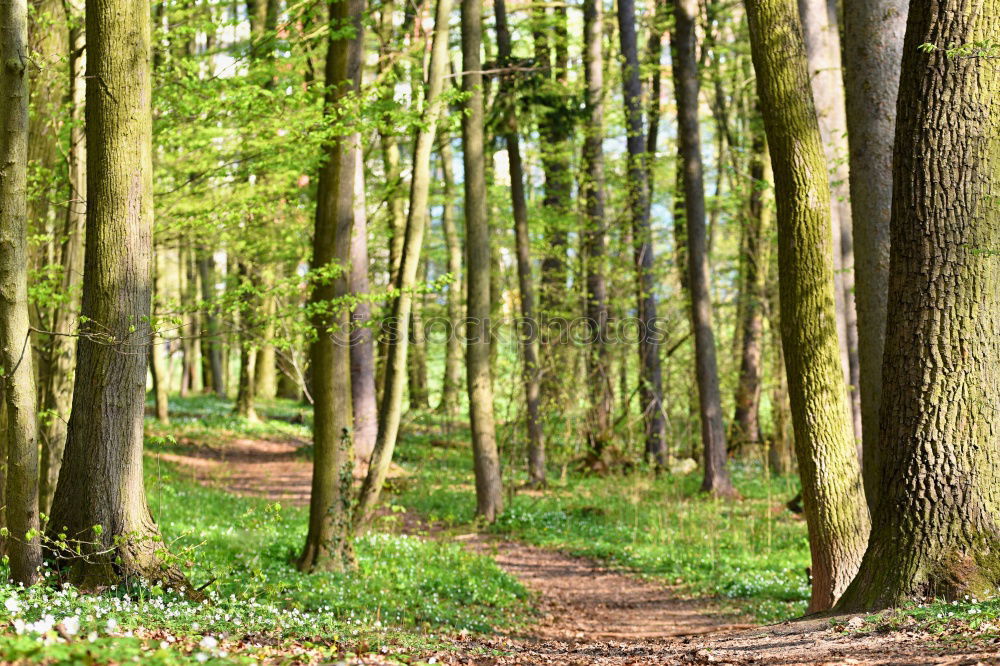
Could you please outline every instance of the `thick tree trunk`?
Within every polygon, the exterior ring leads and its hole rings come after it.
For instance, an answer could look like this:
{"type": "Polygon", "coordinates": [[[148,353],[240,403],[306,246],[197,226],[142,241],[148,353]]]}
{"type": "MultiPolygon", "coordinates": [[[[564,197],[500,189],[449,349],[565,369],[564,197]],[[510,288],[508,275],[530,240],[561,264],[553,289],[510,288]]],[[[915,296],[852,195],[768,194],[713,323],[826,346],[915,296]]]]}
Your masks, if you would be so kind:
{"type": "Polygon", "coordinates": [[[667,456],[662,401],[662,379],[660,365],[656,307],[655,278],[653,273],[654,255],[649,216],[647,170],[645,166],[645,137],[642,114],[642,94],[638,59],[634,4],[633,0],[620,0],[618,10],[619,35],[623,61],[622,77],[626,119],[628,162],[628,197],[634,248],[638,307],[640,324],[639,341],[640,396],[645,432],[645,449],[647,457],[659,464],[665,464],[667,456]]]}
{"type": "Polygon", "coordinates": [[[831,192],[831,222],[834,240],[833,253],[837,300],[838,337],[841,347],[842,362],[852,410],[852,425],[856,440],[860,443],[862,432],[859,381],[857,326],[854,297],[853,237],[849,177],[847,133],[839,31],[836,0],[798,0],[814,101],[826,158],[831,192]]]}
{"type": "Polygon", "coordinates": [[[1000,546],[1000,503],[996,406],[1000,400],[998,341],[1000,337],[1000,267],[995,253],[1000,244],[1000,70],[981,53],[994,54],[1000,35],[1000,3],[996,0],[946,0],[935,4],[911,3],[901,66],[896,126],[888,303],[881,412],[880,474],[871,535],[861,568],[839,606],[849,611],[892,606],[929,597],[988,597],[1000,584],[1000,565],[995,554],[1000,546]],[[988,44],[963,55],[949,56],[945,49],[967,44],[988,44]],[[923,44],[937,47],[928,53],[923,44]]]}
{"type": "MultiPolygon", "coordinates": [[[[508,154],[516,249],[522,325],[518,327],[526,405],[526,424],[528,439],[528,469],[529,485],[544,486],[546,482],[545,453],[542,427],[539,414],[541,393],[539,375],[539,346],[530,250],[527,204],[524,185],[525,176],[520,149],[517,122],[513,104],[509,100],[510,106],[502,131],[508,154]]],[[[494,0],[499,66],[503,68],[509,65],[511,55],[511,41],[504,0],[494,0]]],[[[501,75],[501,95],[512,95],[509,76],[501,75]]]]}
{"type": "Polygon", "coordinates": [[[398,434],[406,376],[410,319],[413,298],[412,289],[416,282],[427,219],[430,181],[430,159],[443,102],[441,98],[448,59],[448,20],[451,10],[451,0],[437,0],[433,39],[424,102],[423,125],[417,135],[414,145],[412,176],[410,186],[410,201],[400,265],[393,286],[397,291],[389,323],[392,327],[387,343],[387,355],[384,373],[384,388],[381,396],[377,437],[369,469],[362,486],[353,522],[355,533],[363,531],[370,521],[386,478],[398,434]]]}
{"type": "Polygon", "coordinates": [[[3,0],[0,4],[0,363],[3,400],[6,406],[6,480],[5,487],[6,525],[10,532],[6,540],[5,554],[9,559],[10,575],[15,582],[29,585],[35,582],[41,562],[41,548],[37,533],[39,526],[37,478],[38,472],[38,439],[34,372],[31,346],[27,284],[28,262],[27,171],[29,112],[28,80],[27,5],[26,0],[3,0]]]}
{"type": "Polygon", "coordinates": [[[491,262],[489,230],[486,199],[483,80],[480,52],[482,41],[482,3],[478,0],[462,0],[461,11],[463,68],[462,89],[467,96],[462,122],[465,199],[467,287],[467,379],[477,501],[477,516],[492,523],[503,510],[503,502],[500,465],[495,432],[490,355],[492,341],[490,284],[491,262]]]}
{"type": "Polygon", "coordinates": [[[585,213],[583,239],[583,251],[586,270],[586,311],[589,334],[588,357],[588,392],[590,404],[587,426],[588,445],[591,450],[599,454],[612,440],[613,390],[609,347],[607,269],[605,238],[607,232],[605,216],[605,184],[603,147],[604,117],[603,9],[600,0],[587,0],[584,4],[584,61],[586,88],[585,102],[588,118],[583,149],[584,175],[582,188],[585,199],[585,213]]]}
{"type": "Polygon", "coordinates": [[[886,297],[889,269],[889,231],[892,200],[892,144],[895,128],[897,90],[908,4],[905,0],[844,0],[844,48],[849,55],[844,62],[847,121],[850,156],[850,189],[855,250],[856,295],[863,451],[863,472],[869,509],[874,509],[878,486],[879,417],[882,389],[882,368],[886,321],[886,297]]]}
{"type": "MultiPolygon", "coordinates": [[[[318,307],[312,321],[317,333],[310,350],[314,412],[313,436],[314,454],[308,535],[297,565],[301,571],[340,570],[353,566],[353,549],[350,531],[351,499],[354,455],[351,434],[353,420],[350,351],[350,320],[348,307],[336,301],[350,294],[350,267],[355,208],[356,151],[351,137],[333,140],[325,146],[326,158],[319,176],[311,269],[319,270],[338,266],[344,268],[331,279],[319,277],[313,286],[312,303],[318,307]]],[[[353,90],[363,42],[363,24],[364,0],[329,0],[330,24],[336,28],[329,38],[325,74],[326,86],[325,115],[333,117],[342,98],[353,90]]]]}
{"type": "Polygon", "coordinates": [[[726,464],[726,448],[712,318],[711,283],[706,228],[704,185],[698,107],[699,82],[695,32],[698,10],[697,0],[674,0],[675,29],[672,35],[675,55],[674,74],[678,113],[678,131],[679,151],[682,161],[686,226],[689,288],[694,336],[704,467],[702,490],[718,496],[731,496],[735,494],[726,464]]]}
{"type": "Polygon", "coordinates": [[[70,568],[70,579],[90,587],[137,576],[184,586],[183,575],[161,558],[162,541],[147,504],[143,480],[143,418],[148,345],[151,335],[152,156],[149,4],[139,0],[88,0],[86,4],[87,62],[86,112],[88,199],[82,314],[86,319],[81,328],[73,404],[64,459],[48,525],[49,537],[68,544],[59,554],[70,568]],[[85,557],[76,554],[77,545],[85,557]]]}
{"type": "Polygon", "coordinates": [[[829,609],[858,569],[869,527],[840,356],[835,317],[828,174],[810,87],[809,73],[795,0],[746,0],[752,51],[776,187],[782,337],[800,474],[812,555],[812,594],[810,610],[829,609]]]}
{"type": "Polygon", "coordinates": [[[448,136],[442,136],[439,152],[442,170],[443,204],[441,222],[448,254],[447,264],[448,270],[454,281],[448,286],[447,299],[447,310],[450,328],[446,344],[444,376],[439,410],[451,419],[457,418],[460,410],[463,379],[463,311],[463,250],[454,215],[455,206],[454,201],[455,193],[452,166],[453,155],[448,136]]]}
{"type": "MultiPolygon", "coordinates": [[[[369,269],[364,169],[364,161],[360,134],[355,134],[352,138],[353,160],[355,169],[354,182],[354,223],[351,240],[351,263],[350,292],[359,299],[352,312],[351,347],[351,381],[354,427],[354,445],[356,463],[365,474],[377,437],[377,407],[375,385],[375,363],[373,333],[370,327],[371,313],[369,278],[369,269]]],[[[359,66],[355,74],[361,74],[359,66]]]]}

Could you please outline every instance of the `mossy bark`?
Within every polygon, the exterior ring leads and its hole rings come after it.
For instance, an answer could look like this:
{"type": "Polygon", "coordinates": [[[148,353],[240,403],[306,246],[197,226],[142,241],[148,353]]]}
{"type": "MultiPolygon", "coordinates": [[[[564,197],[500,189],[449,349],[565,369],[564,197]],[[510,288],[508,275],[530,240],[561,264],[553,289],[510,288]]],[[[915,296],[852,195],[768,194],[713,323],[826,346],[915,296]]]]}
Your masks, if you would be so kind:
{"type": "Polygon", "coordinates": [[[88,197],[81,325],[74,395],[64,459],[48,525],[48,536],[69,546],[57,553],[74,581],[87,586],[103,585],[128,576],[184,585],[183,577],[165,555],[165,548],[147,504],[143,480],[143,418],[148,349],[151,339],[152,156],[149,4],[141,0],[88,0],[86,6],[87,62],[86,98],[87,184],[88,197]],[[74,551],[79,543],[82,557],[74,551]]]}
{"type": "Polygon", "coordinates": [[[878,457],[881,461],[871,537],[859,573],[843,597],[839,608],[849,611],[899,605],[912,599],[992,595],[1000,584],[1000,470],[997,465],[998,342],[1000,335],[1000,69],[991,60],[972,54],[949,57],[944,50],[955,45],[1000,42],[1000,3],[996,0],[947,0],[939,3],[911,3],[903,51],[895,134],[888,303],[878,457]],[[921,48],[925,43],[939,48],[929,53],[921,48]]]}
{"type": "Polygon", "coordinates": [[[812,596],[809,609],[816,611],[830,608],[856,573],[866,542],[869,524],[841,362],[835,307],[829,184],[795,0],[746,0],[751,46],[775,181],[782,338],[797,453],[812,556],[812,596]]]}
{"type": "Polygon", "coordinates": [[[9,559],[11,579],[29,586],[36,581],[41,560],[41,548],[37,533],[39,525],[37,477],[38,471],[38,437],[33,357],[31,346],[27,284],[28,270],[27,166],[29,117],[28,90],[27,5],[25,0],[3,0],[0,4],[0,368],[1,396],[6,405],[6,475],[4,493],[6,524],[10,531],[3,550],[9,559]]]}

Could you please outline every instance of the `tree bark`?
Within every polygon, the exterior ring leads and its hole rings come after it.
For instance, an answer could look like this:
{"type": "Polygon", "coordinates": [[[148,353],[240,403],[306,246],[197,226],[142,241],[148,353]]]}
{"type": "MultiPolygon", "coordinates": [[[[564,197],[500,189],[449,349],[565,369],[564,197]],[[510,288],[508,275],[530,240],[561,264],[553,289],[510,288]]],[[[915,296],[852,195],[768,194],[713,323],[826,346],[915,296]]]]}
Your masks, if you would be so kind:
{"type": "Polygon", "coordinates": [[[869,509],[874,509],[878,486],[879,416],[882,391],[882,368],[886,321],[886,297],[889,269],[889,231],[892,200],[892,145],[896,119],[896,104],[908,3],[904,0],[844,0],[844,50],[851,55],[844,62],[847,124],[850,154],[850,190],[855,248],[855,266],[863,453],[863,472],[869,509]]]}
{"type": "Polygon", "coordinates": [[[675,29],[672,35],[676,57],[674,63],[675,94],[677,99],[679,152],[682,161],[687,243],[688,277],[695,345],[696,369],[704,462],[702,491],[721,496],[736,495],[726,465],[726,448],[712,319],[711,284],[706,228],[705,199],[698,110],[699,85],[695,30],[698,10],[697,0],[674,0],[675,29]]]}
{"type": "Polygon", "coordinates": [[[6,481],[5,485],[6,525],[10,531],[5,548],[13,581],[29,586],[36,581],[41,560],[41,547],[37,532],[39,527],[38,500],[38,437],[34,372],[30,333],[27,283],[28,273],[27,163],[29,123],[27,0],[3,0],[0,4],[0,363],[3,400],[6,406],[6,481]]]}
{"type": "Polygon", "coordinates": [[[53,335],[47,346],[47,370],[44,374],[40,407],[46,416],[40,423],[41,452],[39,480],[39,508],[42,513],[49,513],[62,461],[71,406],[76,354],[76,340],[68,334],[73,332],[79,313],[79,289],[81,284],[86,214],[86,141],[84,133],[85,85],[85,40],[82,2],[67,2],[66,6],[71,18],[69,30],[68,93],[72,123],[69,133],[70,144],[68,148],[67,160],[70,197],[65,211],[63,244],[61,250],[60,263],[63,268],[62,286],[70,304],[55,309],[52,318],[53,335]]]}
{"type": "Polygon", "coordinates": [[[605,239],[607,228],[605,216],[605,181],[603,148],[604,128],[604,81],[603,36],[604,32],[603,9],[600,0],[586,0],[584,4],[584,62],[586,89],[585,101],[588,118],[583,148],[584,176],[582,189],[585,199],[585,213],[583,239],[583,252],[586,269],[586,308],[589,333],[588,356],[588,390],[590,405],[587,427],[589,449],[599,454],[612,440],[613,391],[609,342],[607,267],[605,239]]]}
{"type": "Polygon", "coordinates": [[[143,480],[143,418],[148,345],[151,337],[152,157],[149,4],[140,0],[86,0],[87,68],[86,96],[87,180],[88,197],[81,333],[72,410],[65,453],[48,526],[49,538],[66,544],[58,554],[70,567],[70,579],[89,588],[137,576],[178,586],[186,584],[180,571],[164,562],[162,540],[148,508],[143,480]],[[84,556],[75,553],[77,544],[84,556]]]}
{"type": "MultiPolygon", "coordinates": [[[[408,384],[409,408],[415,410],[424,410],[429,408],[429,400],[427,380],[426,336],[423,324],[423,309],[426,297],[422,291],[414,296],[411,315],[410,338],[410,345],[411,349],[408,358],[408,384]]],[[[425,283],[428,267],[427,259],[423,260],[420,272],[419,283],[425,283]]]]}
{"type": "MultiPolygon", "coordinates": [[[[541,396],[539,373],[539,344],[530,252],[530,240],[527,205],[524,185],[525,177],[520,148],[517,120],[509,77],[501,75],[499,95],[506,96],[507,111],[502,131],[508,154],[513,214],[522,323],[517,327],[522,357],[522,373],[525,391],[526,421],[528,440],[528,483],[533,486],[544,486],[546,482],[545,451],[542,427],[539,413],[541,396]]],[[[494,0],[499,67],[503,69],[509,65],[511,57],[511,41],[504,0],[494,0]]]]}
{"type": "Polygon", "coordinates": [[[486,197],[483,82],[480,52],[482,41],[482,3],[478,0],[462,0],[461,11],[463,68],[462,89],[467,96],[462,123],[465,200],[467,286],[467,378],[477,500],[477,516],[492,523],[503,510],[500,464],[495,433],[490,355],[492,339],[490,286],[491,259],[486,197]]]}
{"type": "Polygon", "coordinates": [[[205,305],[204,320],[205,326],[202,335],[204,388],[206,392],[213,391],[221,399],[226,398],[225,377],[223,369],[222,344],[219,327],[216,300],[215,273],[215,260],[209,251],[201,249],[197,258],[197,268],[202,291],[202,299],[205,305]]]}
{"type": "Polygon", "coordinates": [[[845,377],[852,411],[852,424],[856,441],[860,443],[862,431],[859,383],[857,324],[854,299],[853,236],[851,224],[852,213],[849,186],[848,148],[837,4],[836,0],[798,0],[812,88],[828,169],[831,193],[831,223],[834,237],[833,254],[837,298],[836,302],[838,331],[845,377]]]}
{"type": "Polygon", "coordinates": [[[159,272],[157,262],[157,255],[154,249],[152,256],[152,284],[153,290],[152,303],[152,311],[154,327],[152,331],[149,349],[150,367],[156,419],[161,424],[169,424],[169,403],[168,399],[169,387],[169,375],[164,354],[169,349],[168,344],[162,337],[156,327],[157,311],[159,310],[158,297],[160,289],[159,284],[159,272]]]}
{"type": "Polygon", "coordinates": [[[444,204],[442,208],[441,222],[448,254],[447,267],[454,280],[448,285],[447,300],[447,310],[450,327],[448,338],[446,342],[445,365],[441,398],[439,410],[452,420],[459,415],[463,380],[463,310],[463,250],[454,215],[454,201],[455,193],[452,166],[453,155],[449,137],[442,136],[439,150],[444,204]]]}
{"type": "MultiPolygon", "coordinates": [[[[340,300],[350,294],[350,270],[352,235],[355,215],[354,186],[356,150],[350,137],[331,140],[326,146],[326,160],[319,175],[312,264],[312,270],[339,269],[332,277],[315,277],[311,300],[316,309],[312,322],[316,332],[310,351],[314,413],[313,435],[314,455],[308,535],[297,565],[301,571],[339,571],[354,565],[350,525],[354,454],[351,433],[353,421],[350,351],[350,309],[340,300]]],[[[334,121],[343,97],[353,91],[363,40],[364,0],[329,0],[328,5],[331,28],[325,70],[327,90],[324,115],[334,121]]]]}
{"type": "Polygon", "coordinates": [[[370,521],[386,478],[398,434],[406,376],[410,319],[414,287],[419,266],[424,234],[427,223],[430,180],[430,158],[443,103],[441,98],[448,59],[448,20],[451,10],[451,0],[438,0],[424,102],[423,124],[414,142],[413,165],[410,187],[410,201],[400,265],[393,286],[396,293],[389,323],[392,327],[387,338],[387,355],[384,373],[384,388],[381,396],[377,437],[368,472],[363,483],[353,521],[355,533],[363,531],[370,521]]]}
{"type": "MultiPolygon", "coordinates": [[[[370,327],[371,315],[368,248],[364,169],[364,161],[360,133],[352,136],[353,161],[355,169],[354,182],[354,223],[351,240],[351,259],[350,292],[359,299],[352,312],[351,345],[351,381],[354,427],[354,443],[356,463],[365,474],[375,445],[378,423],[375,383],[375,363],[373,333],[370,327]]],[[[353,75],[357,86],[360,82],[360,59],[358,59],[353,75]]]]}
{"type": "Polygon", "coordinates": [[[639,342],[640,394],[645,434],[645,449],[647,457],[658,464],[665,464],[667,456],[662,401],[662,380],[660,363],[656,308],[655,277],[653,273],[654,255],[649,216],[647,171],[645,165],[645,138],[642,114],[642,93],[638,60],[634,0],[618,0],[618,16],[620,45],[623,57],[622,77],[626,120],[628,163],[628,199],[633,237],[639,319],[640,323],[639,342]]]}
{"type": "Polygon", "coordinates": [[[812,558],[812,596],[809,608],[814,611],[830,608],[857,571],[869,527],[841,362],[835,318],[829,183],[820,133],[810,87],[809,73],[795,0],[746,0],[752,53],[774,173],[777,209],[781,328],[797,452],[812,558]]]}
{"type": "Polygon", "coordinates": [[[758,415],[761,393],[761,387],[764,319],[763,314],[764,280],[766,273],[766,251],[762,239],[767,225],[765,219],[768,211],[764,204],[764,193],[770,185],[765,175],[766,143],[762,132],[758,131],[753,140],[750,174],[751,187],[745,223],[743,227],[742,259],[743,271],[740,297],[742,309],[739,325],[741,330],[739,375],[735,399],[734,434],[738,444],[756,445],[761,442],[761,432],[758,415]]]}
{"type": "Polygon", "coordinates": [[[1000,239],[1000,70],[983,55],[995,56],[1000,34],[1000,3],[996,0],[947,0],[935,3],[911,3],[901,65],[894,150],[893,195],[887,320],[893,323],[886,331],[879,446],[880,474],[871,535],[861,568],[838,606],[845,610],[881,608],[933,596],[957,600],[967,595],[984,599],[1000,585],[1000,565],[995,554],[1000,546],[996,406],[1000,398],[997,342],[1000,338],[1000,269],[996,255],[1000,239]],[[960,53],[951,57],[945,50],[958,46],[960,53]],[[960,45],[978,45],[965,51],[960,45]]]}

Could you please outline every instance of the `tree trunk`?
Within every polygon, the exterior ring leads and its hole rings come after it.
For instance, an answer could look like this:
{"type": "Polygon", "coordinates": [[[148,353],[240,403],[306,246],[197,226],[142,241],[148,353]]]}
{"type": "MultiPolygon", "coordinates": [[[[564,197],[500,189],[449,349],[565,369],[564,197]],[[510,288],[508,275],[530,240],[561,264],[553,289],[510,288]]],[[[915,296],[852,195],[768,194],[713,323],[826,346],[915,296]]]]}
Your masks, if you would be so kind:
{"type": "Polygon", "coordinates": [[[446,344],[445,366],[439,411],[451,419],[457,418],[460,410],[461,398],[460,394],[463,382],[463,302],[462,275],[463,251],[461,241],[454,217],[454,199],[455,195],[452,165],[453,156],[449,138],[443,135],[439,152],[442,170],[443,205],[441,222],[448,254],[447,267],[454,280],[448,285],[447,300],[447,310],[450,328],[446,344]]]}
{"type": "Polygon", "coordinates": [[[878,486],[879,414],[882,390],[882,368],[886,321],[886,297],[889,269],[889,230],[892,199],[892,144],[895,127],[897,94],[908,3],[904,0],[844,0],[844,49],[850,55],[844,62],[847,121],[850,156],[850,189],[855,250],[856,293],[863,451],[863,475],[869,508],[874,510],[878,486]]]}
{"type": "Polygon", "coordinates": [[[761,391],[763,332],[764,319],[763,314],[764,280],[766,273],[766,251],[762,240],[767,224],[764,219],[768,212],[764,204],[764,193],[770,186],[765,174],[766,152],[766,140],[759,130],[753,139],[753,155],[750,167],[750,190],[746,221],[743,226],[742,261],[743,267],[742,284],[740,297],[742,309],[739,325],[741,330],[739,375],[735,401],[735,411],[733,420],[736,445],[744,444],[755,445],[761,441],[761,431],[758,416],[761,391]]]}
{"type": "Polygon", "coordinates": [[[159,309],[158,296],[160,290],[157,259],[155,249],[152,254],[152,287],[153,291],[152,300],[152,311],[154,327],[152,331],[149,348],[150,366],[156,418],[160,424],[169,424],[169,404],[168,400],[169,386],[169,375],[165,355],[169,348],[168,344],[162,337],[156,327],[157,313],[159,309]]]}
{"type": "Polygon", "coordinates": [[[831,607],[856,572],[867,536],[868,521],[840,356],[835,317],[828,174],[810,87],[809,73],[795,0],[746,0],[751,46],[776,187],[781,315],[781,329],[795,437],[812,558],[812,596],[809,610],[818,611],[831,607]]]}
{"type": "MultiPolygon", "coordinates": [[[[351,345],[351,381],[354,427],[354,443],[356,463],[365,474],[374,448],[377,434],[377,407],[375,387],[375,365],[373,333],[370,327],[371,309],[369,279],[368,272],[369,268],[364,169],[364,160],[360,135],[352,135],[353,160],[355,168],[354,183],[354,222],[351,241],[351,264],[350,293],[359,299],[352,312],[351,345]]],[[[355,81],[359,83],[360,65],[355,72],[355,81]]]]}
{"type": "Polygon", "coordinates": [[[1000,99],[1000,70],[982,55],[995,56],[1000,33],[1000,1],[948,0],[933,4],[911,3],[900,72],[895,148],[888,303],[881,411],[880,475],[871,536],[860,570],[839,604],[843,610],[879,609],[933,596],[952,599],[988,597],[1000,586],[998,511],[997,412],[1000,393],[997,342],[1000,337],[1000,270],[995,253],[1000,244],[1000,99]],[[946,49],[967,44],[988,45],[961,49],[959,55],[947,55],[946,49]]]}
{"type": "MultiPolygon", "coordinates": [[[[410,343],[411,350],[408,359],[408,381],[409,409],[423,410],[429,408],[429,401],[427,381],[426,336],[423,324],[423,308],[426,297],[422,292],[415,295],[411,312],[410,343]]],[[[422,263],[422,269],[420,273],[420,282],[425,284],[428,267],[428,263],[426,259],[422,263]]]]}
{"type": "Polygon", "coordinates": [[[148,349],[151,335],[152,157],[149,4],[140,0],[86,0],[87,65],[86,121],[88,196],[82,314],[74,395],[65,454],[48,526],[49,537],[67,544],[58,555],[70,566],[70,579],[90,588],[136,576],[177,586],[186,585],[181,573],[162,559],[163,541],[148,509],[143,480],[143,418],[148,349]],[[76,555],[77,545],[85,557],[76,555]]]}
{"type": "Polygon", "coordinates": [[[814,101],[827,163],[831,194],[831,222],[834,240],[833,253],[837,297],[836,306],[843,368],[852,410],[852,426],[858,443],[861,439],[861,411],[858,372],[857,324],[854,302],[853,239],[849,179],[847,133],[839,31],[836,0],[798,0],[814,101]]]}
{"type": "Polygon", "coordinates": [[[462,90],[467,96],[462,122],[465,199],[467,290],[467,379],[477,501],[477,515],[492,523],[503,510],[500,464],[495,433],[490,355],[492,339],[490,286],[491,260],[486,198],[483,81],[480,53],[482,38],[482,3],[478,0],[462,0],[461,11],[463,69],[462,90]]]}
{"type": "Polygon", "coordinates": [[[254,363],[256,359],[256,334],[259,324],[257,313],[260,306],[259,297],[254,293],[256,278],[254,271],[243,261],[237,261],[236,275],[239,292],[239,324],[237,337],[240,351],[240,367],[234,413],[240,417],[253,422],[259,420],[255,407],[256,397],[255,372],[254,363]]]}
{"type": "Polygon", "coordinates": [[[214,258],[208,251],[201,250],[197,259],[198,273],[202,291],[202,299],[205,305],[204,320],[205,324],[202,342],[203,354],[204,386],[206,391],[214,391],[220,399],[226,398],[225,378],[223,369],[222,344],[219,327],[217,306],[215,305],[216,297],[214,258]]]}
{"type": "Polygon", "coordinates": [[[441,98],[448,59],[448,20],[451,10],[451,0],[438,0],[434,25],[434,33],[424,101],[423,125],[418,132],[414,146],[409,208],[399,270],[393,285],[397,291],[389,323],[392,329],[387,337],[387,354],[379,413],[378,431],[369,469],[362,486],[353,520],[355,533],[363,531],[370,521],[387,474],[398,434],[406,376],[410,319],[413,298],[412,289],[416,282],[427,219],[430,181],[430,158],[443,103],[441,98]]]}
{"type": "Polygon", "coordinates": [[[84,134],[84,112],[85,104],[83,2],[69,2],[65,5],[72,16],[69,31],[68,99],[72,123],[69,133],[70,143],[67,156],[70,197],[65,209],[64,236],[60,262],[63,269],[62,286],[71,302],[55,309],[52,319],[52,336],[48,346],[48,370],[44,375],[41,409],[46,416],[40,423],[41,452],[39,482],[39,508],[42,513],[49,514],[62,461],[66,440],[66,424],[70,415],[76,354],[76,340],[69,335],[75,328],[79,311],[79,288],[81,283],[86,215],[86,142],[84,134]]]}
{"type": "Polygon", "coordinates": [[[633,237],[639,319],[640,323],[639,342],[640,395],[645,431],[645,449],[647,457],[659,464],[665,464],[667,456],[662,405],[662,383],[657,326],[653,244],[649,216],[647,172],[645,165],[645,138],[642,114],[642,94],[638,58],[634,6],[633,0],[619,0],[618,15],[620,44],[623,57],[623,87],[626,117],[628,161],[628,197],[633,237]]]}
{"type": "MultiPolygon", "coordinates": [[[[517,122],[509,75],[501,75],[500,95],[507,97],[508,110],[502,130],[508,154],[517,261],[522,323],[517,327],[522,357],[522,372],[525,391],[528,444],[528,476],[530,486],[545,486],[546,480],[544,439],[540,417],[539,345],[530,249],[527,204],[524,186],[525,175],[521,156],[517,122]]],[[[494,0],[499,65],[502,69],[509,65],[511,57],[511,41],[504,0],[494,0]]]]}
{"type": "MultiPolygon", "coordinates": [[[[339,266],[344,269],[331,278],[315,277],[311,300],[318,307],[312,323],[317,333],[310,350],[314,412],[313,436],[314,455],[308,531],[305,546],[298,562],[299,569],[306,572],[319,570],[336,571],[353,566],[353,549],[350,528],[351,497],[354,455],[351,436],[353,421],[350,354],[350,320],[348,307],[336,301],[350,294],[350,267],[355,208],[356,150],[351,136],[332,140],[325,146],[326,158],[319,176],[313,250],[312,270],[321,270],[339,266]]],[[[343,97],[354,90],[362,49],[364,0],[330,0],[328,4],[331,28],[325,70],[327,91],[324,114],[332,118],[343,97]]]]}
{"type": "Polygon", "coordinates": [[[689,288],[695,344],[696,368],[704,461],[704,475],[702,490],[718,496],[736,495],[726,465],[726,448],[712,319],[711,284],[705,219],[705,200],[698,111],[698,96],[699,86],[695,31],[698,9],[697,0],[674,0],[675,29],[672,35],[676,57],[674,63],[675,94],[677,99],[679,152],[682,161],[686,226],[689,288]]]}
{"type": "Polygon", "coordinates": [[[584,7],[584,62],[586,86],[586,106],[588,117],[583,149],[584,175],[582,188],[585,199],[585,229],[583,235],[583,252],[586,269],[586,308],[589,339],[588,350],[588,390],[590,407],[587,424],[587,436],[590,450],[599,454],[612,440],[613,384],[612,386],[608,322],[607,265],[605,239],[606,234],[604,157],[603,153],[604,115],[603,9],[600,0],[586,0],[584,7]]]}
{"type": "Polygon", "coordinates": [[[35,385],[30,333],[27,281],[28,271],[27,167],[29,114],[27,8],[26,0],[3,0],[0,4],[0,164],[3,168],[0,178],[0,362],[3,400],[6,405],[6,451],[7,469],[4,500],[6,505],[6,525],[10,530],[5,549],[13,581],[29,586],[36,581],[41,560],[41,548],[37,533],[39,526],[38,501],[38,441],[35,385]]]}
{"type": "Polygon", "coordinates": [[[253,365],[254,369],[254,384],[255,394],[257,398],[269,400],[275,397],[277,389],[276,364],[276,352],[273,342],[275,334],[275,317],[277,310],[276,296],[269,292],[274,288],[275,272],[270,267],[262,270],[261,281],[263,292],[260,299],[261,303],[261,319],[259,329],[259,340],[253,365]]]}

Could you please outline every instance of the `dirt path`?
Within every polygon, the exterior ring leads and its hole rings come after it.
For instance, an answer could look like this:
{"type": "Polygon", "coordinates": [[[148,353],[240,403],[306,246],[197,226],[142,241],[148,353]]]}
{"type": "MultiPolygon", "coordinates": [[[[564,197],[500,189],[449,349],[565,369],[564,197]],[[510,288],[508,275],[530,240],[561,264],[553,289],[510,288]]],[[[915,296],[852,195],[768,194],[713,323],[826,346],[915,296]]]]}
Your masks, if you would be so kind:
{"type": "MultiPolygon", "coordinates": [[[[627,666],[645,664],[980,664],[1000,664],[997,647],[976,651],[929,641],[927,636],[904,632],[860,637],[831,629],[829,620],[796,622],[764,627],[735,624],[715,611],[710,601],[681,599],[668,588],[608,569],[591,561],[517,543],[475,534],[458,537],[468,548],[487,554],[534,592],[541,619],[521,632],[491,637],[455,637],[456,650],[427,655],[438,663],[489,665],[527,664],[627,666]]],[[[312,467],[300,450],[305,442],[238,439],[222,450],[193,446],[188,453],[160,453],[160,458],[185,466],[200,483],[224,487],[232,492],[300,505],[308,504],[312,467]]]]}

